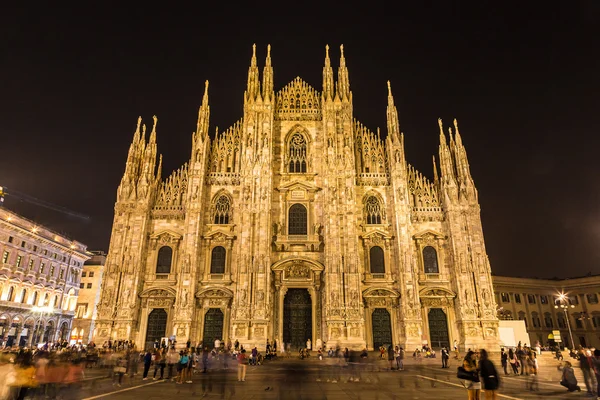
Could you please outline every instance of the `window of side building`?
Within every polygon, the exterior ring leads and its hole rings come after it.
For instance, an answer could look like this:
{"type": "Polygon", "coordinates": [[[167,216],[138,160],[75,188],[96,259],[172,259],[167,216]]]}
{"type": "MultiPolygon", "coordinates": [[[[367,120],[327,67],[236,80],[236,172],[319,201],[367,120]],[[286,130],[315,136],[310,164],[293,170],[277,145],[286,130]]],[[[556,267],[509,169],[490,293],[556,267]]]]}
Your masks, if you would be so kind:
{"type": "Polygon", "coordinates": [[[588,294],[586,295],[588,303],[591,304],[598,304],[598,295],[595,293],[591,294],[588,294]]]}
{"type": "Polygon", "coordinates": [[[521,298],[520,294],[517,293],[514,295],[515,299],[515,303],[516,303],[520,304],[521,302],[521,298]]]}
{"type": "Polygon", "coordinates": [[[529,294],[527,295],[528,303],[531,304],[536,304],[536,300],[535,295],[531,294],[529,294]]]}
{"type": "Polygon", "coordinates": [[[501,301],[504,303],[510,303],[510,297],[509,293],[502,292],[501,295],[501,301]]]}
{"type": "Polygon", "coordinates": [[[543,304],[548,304],[548,297],[545,295],[540,295],[540,303],[543,304]]]}

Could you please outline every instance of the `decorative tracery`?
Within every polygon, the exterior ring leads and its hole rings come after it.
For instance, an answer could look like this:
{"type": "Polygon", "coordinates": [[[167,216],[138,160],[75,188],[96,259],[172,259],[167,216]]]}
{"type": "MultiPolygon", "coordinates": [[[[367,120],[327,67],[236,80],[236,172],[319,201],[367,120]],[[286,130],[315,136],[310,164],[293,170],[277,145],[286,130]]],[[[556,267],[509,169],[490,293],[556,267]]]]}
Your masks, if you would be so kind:
{"type": "Polygon", "coordinates": [[[231,213],[232,209],[231,204],[229,197],[223,194],[217,198],[213,206],[213,212],[212,219],[214,224],[229,224],[231,219],[231,213]]]}
{"type": "Polygon", "coordinates": [[[288,157],[289,173],[305,173],[307,170],[307,142],[304,136],[299,133],[294,133],[290,139],[288,147],[288,157]]]}
{"type": "Polygon", "coordinates": [[[381,224],[384,216],[383,208],[381,203],[379,199],[371,194],[365,201],[364,205],[364,209],[365,217],[367,224],[371,225],[376,224],[381,224]]]}

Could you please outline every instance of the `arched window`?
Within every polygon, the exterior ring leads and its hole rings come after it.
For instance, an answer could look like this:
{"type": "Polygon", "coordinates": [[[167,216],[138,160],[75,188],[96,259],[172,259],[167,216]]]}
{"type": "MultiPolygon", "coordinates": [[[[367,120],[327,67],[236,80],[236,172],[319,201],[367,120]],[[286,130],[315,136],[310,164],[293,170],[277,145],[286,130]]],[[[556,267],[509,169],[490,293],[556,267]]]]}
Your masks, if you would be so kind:
{"type": "Polygon", "coordinates": [[[365,215],[367,224],[371,225],[372,224],[382,224],[382,217],[383,213],[382,206],[379,200],[374,196],[369,196],[365,202],[365,215]]]}
{"type": "Polygon", "coordinates": [[[289,172],[291,173],[305,173],[307,170],[307,143],[305,137],[299,133],[295,133],[291,138],[289,142],[289,154],[288,152],[289,172]]]}
{"type": "Polygon", "coordinates": [[[225,272],[226,251],[225,247],[219,246],[212,249],[211,257],[210,274],[224,274],[225,272]]]}
{"type": "Polygon", "coordinates": [[[225,195],[221,195],[214,203],[213,216],[213,220],[214,224],[229,224],[231,212],[231,206],[229,198],[225,195]]]}
{"type": "Polygon", "coordinates": [[[424,272],[427,274],[435,274],[439,273],[439,268],[437,258],[437,253],[434,247],[430,246],[426,246],[423,250],[423,254],[424,272]]]}
{"type": "Polygon", "coordinates": [[[37,305],[38,297],[38,292],[36,292],[38,291],[34,292],[33,296],[32,305],[35,306],[37,305]]]}
{"type": "Polygon", "coordinates": [[[25,289],[23,289],[21,297],[21,303],[25,303],[27,295],[27,290],[25,289]]]}
{"type": "Polygon", "coordinates": [[[295,204],[290,207],[288,217],[288,235],[307,235],[307,210],[305,206],[301,204],[295,204]]]}
{"type": "Polygon", "coordinates": [[[171,272],[172,256],[173,251],[171,247],[167,246],[164,246],[159,249],[158,253],[156,269],[156,274],[168,274],[171,272]]]}
{"type": "Polygon", "coordinates": [[[7,295],[6,300],[8,301],[12,301],[13,299],[14,290],[13,286],[10,286],[7,295]]]}
{"type": "Polygon", "coordinates": [[[369,255],[370,267],[370,272],[373,274],[385,274],[384,252],[382,248],[378,246],[370,247],[369,255]]]}
{"type": "Polygon", "coordinates": [[[56,295],[53,299],[51,306],[55,308],[57,307],[58,303],[58,295],[56,295]]]}

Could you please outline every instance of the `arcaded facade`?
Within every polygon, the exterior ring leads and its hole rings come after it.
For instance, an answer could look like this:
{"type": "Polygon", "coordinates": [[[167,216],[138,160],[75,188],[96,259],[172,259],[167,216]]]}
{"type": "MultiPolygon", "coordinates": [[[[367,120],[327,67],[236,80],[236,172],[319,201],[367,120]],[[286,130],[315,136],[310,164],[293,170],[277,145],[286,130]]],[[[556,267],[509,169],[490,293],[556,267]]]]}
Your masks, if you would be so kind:
{"type": "Polygon", "coordinates": [[[89,257],[85,245],[55,232],[4,208],[0,208],[0,253],[2,257],[0,267],[0,346],[33,346],[43,343],[69,339],[78,295],[83,264],[89,257]]]}
{"type": "Polygon", "coordinates": [[[496,346],[498,321],[490,271],[481,224],[478,196],[456,121],[445,131],[439,120],[439,155],[429,179],[407,162],[396,108],[388,82],[387,133],[384,138],[355,119],[348,69],[342,48],[336,77],[327,50],[320,92],[298,77],[276,92],[269,46],[261,79],[254,49],[248,73],[243,115],[229,128],[209,138],[208,81],[191,141],[190,160],[164,180],[161,175],[161,158],[157,156],[157,117],[148,135],[140,118],[127,158],[124,175],[117,191],[114,222],[97,321],[97,343],[110,339],[132,339],[142,347],[162,338],[175,336],[179,343],[212,343],[216,337],[264,348],[267,338],[297,348],[310,339],[313,345],[377,348],[381,345],[399,344],[411,349],[426,342],[436,347],[456,341],[467,347],[496,346]]]}
{"type": "Polygon", "coordinates": [[[497,276],[493,276],[496,300],[499,306],[498,315],[500,319],[524,321],[530,338],[530,343],[535,344],[538,340],[542,345],[554,344],[554,332],[559,330],[562,343],[570,349],[573,343],[577,346],[600,348],[600,275],[590,276],[566,279],[544,279],[497,276]],[[568,307],[559,307],[564,304],[568,307]],[[562,302],[560,296],[564,295],[562,302]]]}

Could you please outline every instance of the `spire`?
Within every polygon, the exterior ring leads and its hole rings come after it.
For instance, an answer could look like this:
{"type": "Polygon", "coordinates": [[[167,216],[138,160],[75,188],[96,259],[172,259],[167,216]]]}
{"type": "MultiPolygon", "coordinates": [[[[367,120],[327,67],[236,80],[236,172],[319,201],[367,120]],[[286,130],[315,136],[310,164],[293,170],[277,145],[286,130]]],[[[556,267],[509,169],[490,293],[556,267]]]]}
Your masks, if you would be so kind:
{"type": "Polygon", "coordinates": [[[156,131],[157,121],[157,117],[155,114],[153,117],[153,125],[149,141],[149,144],[156,143],[156,131]]]}
{"type": "Polygon", "coordinates": [[[140,130],[142,119],[140,115],[137,121],[137,125],[133,137],[128,153],[125,170],[124,177],[134,178],[137,173],[137,169],[139,164],[139,152],[141,138],[141,134],[140,130]]]}
{"type": "Polygon", "coordinates": [[[388,91],[387,119],[388,129],[388,133],[392,138],[393,141],[397,141],[400,134],[398,117],[397,110],[394,104],[394,101],[391,89],[391,84],[389,80],[387,81],[388,91]]]}
{"type": "Polygon", "coordinates": [[[207,79],[205,82],[205,88],[203,96],[202,103],[199,109],[198,116],[196,132],[195,133],[201,140],[208,135],[209,121],[210,113],[210,109],[208,97],[208,92],[209,82],[207,79]]]}
{"type": "Polygon", "coordinates": [[[437,169],[435,155],[432,156],[433,160],[433,164],[434,182],[436,186],[437,186],[439,182],[438,171],[437,169]]]}
{"type": "Polygon", "coordinates": [[[325,46],[326,51],[325,62],[323,70],[323,94],[324,100],[332,100],[334,91],[334,83],[333,70],[331,66],[331,62],[329,56],[329,46],[327,45],[325,46]]]}
{"type": "Polygon", "coordinates": [[[257,66],[256,49],[256,44],[253,44],[253,52],[251,60],[251,64],[249,68],[248,74],[247,89],[245,95],[246,101],[254,101],[259,93],[260,88],[259,75],[259,71],[257,66]]]}
{"type": "Polygon", "coordinates": [[[343,44],[340,47],[341,54],[340,59],[340,65],[338,69],[338,93],[339,97],[342,101],[349,100],[350,96],[349,78],[344,55],[343,44]]]}
{"type": "Polygon", "coordinates": [[[158,166],[156,173],[156,180],[159,184],[160,183],[162,175],[162,153],[159,157],[159,161],[158,166]]]}
{"type": "Polygon", "coordinates": [[[271,98],[273,95],[273,69],[271,63],[271,46],[270,43],[267,47],[267,54],[266,59],[265,66],[263,70],[263,99],[266,103],[273,99],[271,98]]]}
{"type": "Polygon", "coordinates": [[[466,150],[463,144],[461,135],[460,135],[458,127],[458,123],[456,119],[454,119],[455,136],[454,151],[455,162],[458,178],[460,182],[468,186],[473,184],[472,177],[470,173],[470,169],[467,155],[466,150]]]}
{"type": "Polygon", "coordinates": [[[440,133],[439,157],[440,161],[440,170],[443,183],[450,183],[455,181],[454,175],[453,168],[452,156],[449,148],[447,144],[445,135],[443,129],[443,124],[441,118],[439,118],[438,122],[440,133]]]}

